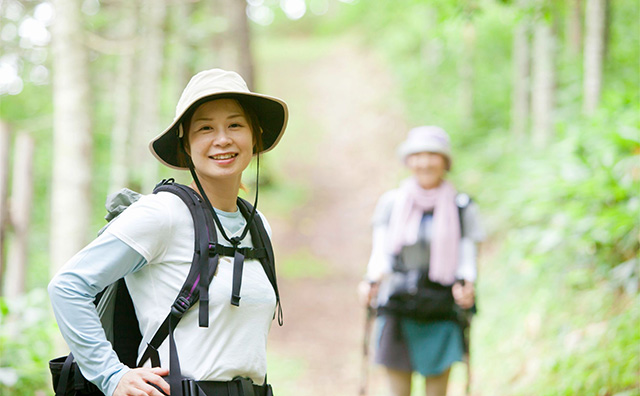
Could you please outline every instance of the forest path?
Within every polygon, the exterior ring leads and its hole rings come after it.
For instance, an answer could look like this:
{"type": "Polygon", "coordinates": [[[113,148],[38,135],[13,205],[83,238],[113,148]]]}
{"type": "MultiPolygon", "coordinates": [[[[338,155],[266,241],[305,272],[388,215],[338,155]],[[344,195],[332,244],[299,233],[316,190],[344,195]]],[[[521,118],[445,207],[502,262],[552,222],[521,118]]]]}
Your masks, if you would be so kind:
{"type": "MultiPolygon", "coordinates": [[[[275,59],[270,55],[263,74],[272,77],[261,86],[265,91],[285,99],[290,105],[290,124],[279,148],[273,151],[275,155],[287,155],[278,159],[279,172],[292,183],[303,186],[309,197],[301,207],[292,208],[289,218],[275,218],[267,213],[274,231],[273,241],[279,261],[306,251],[306,257],[315,257],[311,262],[301,259],[296,265],[322,265],[323,275],[294,278],[279,276],[285,326],[279,327],[274,323],[269,341],[270,365],[281,366],[270,371],[270,382],[275,383],[278,396],[357,395],[361,369],[365,314],[357,299],[356,287],[364,272],[370,251],[370,219],[379,195],[394,185],[400,169],[394,149],[406,134],[407,124],[399,108],[399,90],[382,62],[351,39],[333,41],[330,47],[296,38],[287,43],[288,54],[303,54],[275,59]],[[320,52],[305,56],[314,45],[321,47],[320,52]]],[[[370,395],[378,395],[381,386],[377,385],[370,395]]],[[[379,379],[372,378],[372,383],[379,384],[379,379]]]]}

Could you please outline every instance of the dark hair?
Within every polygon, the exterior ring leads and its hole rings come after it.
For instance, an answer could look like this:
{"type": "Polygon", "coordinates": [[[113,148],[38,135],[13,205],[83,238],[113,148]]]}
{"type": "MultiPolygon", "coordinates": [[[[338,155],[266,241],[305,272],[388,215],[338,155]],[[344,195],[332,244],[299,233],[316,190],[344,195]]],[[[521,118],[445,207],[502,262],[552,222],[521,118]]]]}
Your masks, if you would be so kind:
{"type": "MultiPolygon", "coordinates": [[[[236,97],[219,97],[212,100],[225,99],[231,99],[237,102],[243,111],[253,135],[254,143],[254,153],[260,153],[263,149],[262,127],[256,112],[249,104],[236,97]]],[[[193,106],[184,114],[182,123],[183,135],[180,139],[181,144],[177,149],[177,157],[178,165],[182,167],[189,167],[190,158],[187,152],[189,149],[189,141],[188,137],[192,116],[199,107],[209,101],[206,101],[193,106]]]]}

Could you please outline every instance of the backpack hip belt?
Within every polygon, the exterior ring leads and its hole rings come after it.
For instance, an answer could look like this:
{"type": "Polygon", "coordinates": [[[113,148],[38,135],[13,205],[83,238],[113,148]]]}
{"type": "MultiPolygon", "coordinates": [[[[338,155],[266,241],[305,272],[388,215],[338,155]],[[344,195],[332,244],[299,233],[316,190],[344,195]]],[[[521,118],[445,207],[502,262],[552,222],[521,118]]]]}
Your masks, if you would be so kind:
{"type": "Polygon", "coordinates": [[[183,396],[273,396],[273,392],[271,386],[267,384],[263,385],[255,385],[250,379],[242,377],[237,377],[230,381],[223,382],[215,381],[197,381],[189,379],[182,379],[182,388],[183,396]]]}

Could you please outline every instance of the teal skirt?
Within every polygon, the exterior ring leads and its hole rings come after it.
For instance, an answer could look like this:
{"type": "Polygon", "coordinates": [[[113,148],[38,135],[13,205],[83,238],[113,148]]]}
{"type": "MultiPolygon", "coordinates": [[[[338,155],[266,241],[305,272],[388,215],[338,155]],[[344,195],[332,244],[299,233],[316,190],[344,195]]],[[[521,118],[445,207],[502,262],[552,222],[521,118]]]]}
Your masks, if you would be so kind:
{"type": "Polygon", "coordinates": [[[402,371],[415,371],[424,376],[436,376],[448,369],[455,361],[462,361],[464,350],[462,332],[460,326],[454,321],[441,321],[423,322],[405,318],[397,318],[392,316],[384,315],[377,318],[377,345],[375,361],[391,369],[402,371]]]}

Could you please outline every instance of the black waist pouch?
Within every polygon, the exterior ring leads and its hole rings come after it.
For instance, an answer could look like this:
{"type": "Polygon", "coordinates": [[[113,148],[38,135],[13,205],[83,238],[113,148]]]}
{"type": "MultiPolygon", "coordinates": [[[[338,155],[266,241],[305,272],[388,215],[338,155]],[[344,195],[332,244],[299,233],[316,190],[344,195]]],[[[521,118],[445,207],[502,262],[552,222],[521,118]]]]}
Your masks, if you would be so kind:
{"type": "Polygon", "coordinates": [[[81,373],[71,353],[70,355],[57,358],[49,361],[49,367],[52,377],[53,387],[56,396],[105,396],[95,385],[84,378],[81,373]]]}
{"type": "Polygon", "coordinates": [[[425,271],[417,270],[402,272],[394,272],[389,280],[388,291],[388,299],[382,302],[379,312],[425,321],[440,320],[457,320],[457,310],[452,293],[451,286],[446,286],[429,280],[428,275],[425,271]]]}

